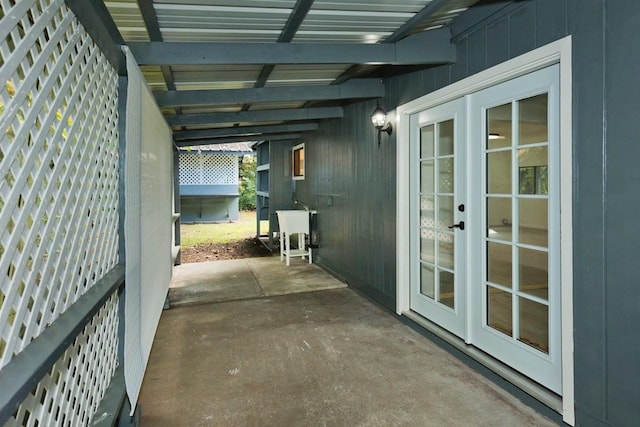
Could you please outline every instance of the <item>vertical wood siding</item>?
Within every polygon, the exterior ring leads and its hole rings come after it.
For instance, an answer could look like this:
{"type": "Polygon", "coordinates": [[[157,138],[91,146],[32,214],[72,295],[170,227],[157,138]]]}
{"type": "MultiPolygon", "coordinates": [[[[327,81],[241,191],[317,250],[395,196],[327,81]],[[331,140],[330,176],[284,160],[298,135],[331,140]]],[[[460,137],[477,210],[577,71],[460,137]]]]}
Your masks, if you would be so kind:
{"type": "MultiPolygon", "coordinates": [[[[634,0],[607,1],[603,22],[605,27],[604,53],[606,68],[604,80],[606,130],[603,151],[606,157],[604,169],[604,224],[605,248],[604,279],[592,297],[585,302],[604,313],[604,333],[596,329],[605,339],[605,364],[603,369],[606,380],[605,398],[607,414],[605,418],[610,424],[619,426],[637,424],[640,419],[640,348],[640,274],[637,267],[640,254],[640,226],[638,213],[640,209],[640,121],[638,117],[638,104],[640,100],[640,56],[638,52],[638,24],[640,20],[640,3],[634,0]],[[606,298],[598,299],[603,293],[606,298]]],[[[583,340],[581,350],[587,350],[589,336],[588,331],[582,333],[583,340]]],[[[588,264],[578,259],[575,267],[585,268],[588,264]]],[[[586,306],[580,314],[590,316],[586,306]]],[[[582,371],[582,375],[589,376],[588,371],[582,371]]]]}
{"type": "MultiPolygon", "coordinates": [[[[386,80],[386,97],[381,103],[391,113],[397,106],[569,34],[573,42],[574,257],[574,316],[576,412],[578,425],[634,425],[640,417],[640,345],[637,328],[640,323],[640,289],[636,265],[640,247],[640,229],[638,225],[640,169],[636,166],[640,155],[640,120],[636,118],[640,89],[637,78],[640,73],[640,57],[636,53],[638,36],[635,28],[640,20],[640,4],[635,0],[531,0],[514,3],[479,23],[459,18],[451,27],[458,47],[458,62],[453,65],[434,68],[386,80]]],[[[395,307],[395,133],[389,138],[384,133],[380,149],[369,116],[376,102],[365,102],[345,108],[345,119],[324,122],[319,131],[307,140],[307,180],[297,183],[296,197],[317,208],[321,241],[319,261],[389,308],[395,307]],[[335,194],[331,207],[323,194],[335,194]]]]}

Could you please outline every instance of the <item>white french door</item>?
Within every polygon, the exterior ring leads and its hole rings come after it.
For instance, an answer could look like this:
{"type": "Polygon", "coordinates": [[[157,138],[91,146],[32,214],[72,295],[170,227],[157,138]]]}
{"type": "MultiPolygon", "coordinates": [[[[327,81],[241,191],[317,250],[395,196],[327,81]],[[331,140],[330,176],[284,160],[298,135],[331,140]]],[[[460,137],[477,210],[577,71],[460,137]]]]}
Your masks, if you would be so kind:
{"type": "Polygon", "coordinates": [[[470,306],[471,316],[469,339],[476,346],[559,394],[562,388],[561,353],[560,258],[559,83],[559,66],[555,65],[489,88],[470,96],[470,133],[474,141],[469,148],[474,160],[474,180],[470,182],[471,202],[482,213],[472,219],[473,246],[470,267],[474,280],[469,284],[471,297],[476,303],[470,306]]]}
{"type": "Polygon", "coordinates": [[[554,65],[465,96],[453,101],[410,115],[410,271],[410,309],[430,320],[558,394],[562,394],[561,346],[560,255],[559,66],[554,65]]]}
{"type": "Polygon", "coordinates": [[[411,119],[412,138],[415,142],[410,150],[412,179],[410,220],[413,225],[410,242],[413,254],[411,268],[415,282],[411,288],[410,307],[460,337],[464,338],[467,311],[466,302],[464,255],[465,249],[465,149],[464,140],[465,128],[464,99],[459,99],[414,115],[411,119]]]}

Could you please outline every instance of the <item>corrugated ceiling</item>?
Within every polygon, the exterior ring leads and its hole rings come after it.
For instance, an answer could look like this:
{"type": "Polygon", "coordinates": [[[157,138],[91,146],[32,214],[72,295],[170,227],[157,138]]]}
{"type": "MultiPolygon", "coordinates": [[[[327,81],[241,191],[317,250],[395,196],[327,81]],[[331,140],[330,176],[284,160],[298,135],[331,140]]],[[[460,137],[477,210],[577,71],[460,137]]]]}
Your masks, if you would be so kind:
{"type": "MultiPolygon", "coordinates": [[[[382,43],[409,21],[412,27],[403,36],[443,26],[479,0],[347,0],[245,0],[115,0],[104,2],[126,42],[150,42],[150,35],[159,34],[154,41],[175,42],[273,43],[279,40],[288,24],[295,26],[284,42],[301,43],[382,43]],[[151,22],[157,28],[148,30],[138,3],[150,6],[153,12],[151,22]],[[310,7],[299,21],[294,20],[296,7],[310,7]],[[413,23],[414,17],[423,15],[425,9],[429,12],[424,19],[413,23]]],[[[349,72],[355,64],[336,63],[324,65],[299,65],[283,64],[265,68],[261,65],[243,65],[233,64],[217,65],[143,66],[142,70],[152,91],[167,91],[169,84],[178,91],[203,91],[223,89],[244,89],[256,87],[280,87],[330,85],[349,72]]],[[[238,99],[237,105],[221,105],[162,108],[166,114],[203,112],[256,111],[305,107],[305,102],[266,102],[261,104],[243,105],[243,99],[238,99]]],[[[365,71],[370,72],[372,67],[368,65],[365,71]]]]}

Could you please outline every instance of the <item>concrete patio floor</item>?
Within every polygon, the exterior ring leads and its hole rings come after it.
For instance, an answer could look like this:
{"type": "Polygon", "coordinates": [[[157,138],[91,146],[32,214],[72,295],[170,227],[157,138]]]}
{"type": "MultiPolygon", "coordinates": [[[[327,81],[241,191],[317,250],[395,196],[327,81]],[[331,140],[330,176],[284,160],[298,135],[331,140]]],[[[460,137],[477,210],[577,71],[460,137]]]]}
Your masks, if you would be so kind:
{"type": "MultiPolygon", "coordinates": [[[[403,323],[389,313],[347,288],[266,297],[279,279],[294,271],[281,264],[282,272],[245,274],[232,279],[255,296],[244,300],[239,293],[233,293],[234,301],[178,306],[162,313],[140,396],[142,426],[521,426],[550,426],[555,424],[403,323]],[[274,280],[273,287],[265,286],[260,278],[274,280]]],[[[312,275],[322,283],[335,280],[320,269],[312,275]]],[[[252,259],[246,263],[251,272],[261,264],[252,259]]],[[[283,281],[276,286],[286,293],[286,287],[283,281]]]]}
{"type": "Polygon", "coordinates": [[[316,265],[300,258],[293,258],[288,268],[278,255],[268,257],[252,258],[185,264],[175,267],[169,291],[169,299],[172,306],[198,303],[236,300],[340,288],[347,287],[344,283],[329,275],[316,265]]]}

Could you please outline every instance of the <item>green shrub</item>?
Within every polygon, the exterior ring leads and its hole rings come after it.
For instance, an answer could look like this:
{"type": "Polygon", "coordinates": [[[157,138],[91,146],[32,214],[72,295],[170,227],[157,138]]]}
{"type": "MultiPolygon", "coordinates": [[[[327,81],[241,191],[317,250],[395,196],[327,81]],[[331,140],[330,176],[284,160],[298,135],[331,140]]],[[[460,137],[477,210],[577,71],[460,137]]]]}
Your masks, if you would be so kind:
{"type": "Polygon", "coordinates": [[[255,155],[247,155],[244,156],[240,166],[240,178],[239,191],[240,195],[239,200],[239,210],[256,210],[256,170],[257,164],[255,155]]]}

